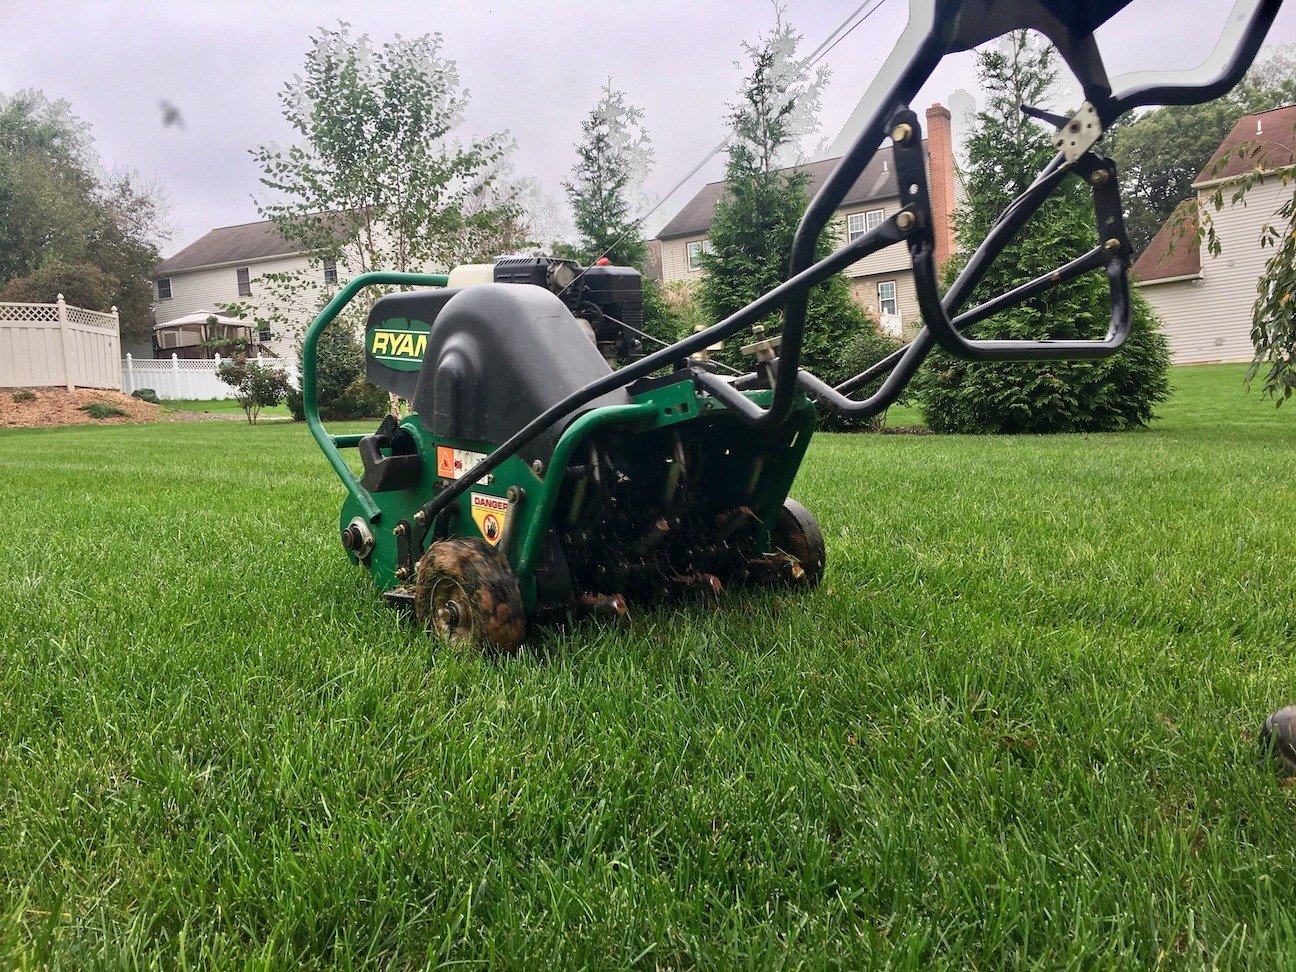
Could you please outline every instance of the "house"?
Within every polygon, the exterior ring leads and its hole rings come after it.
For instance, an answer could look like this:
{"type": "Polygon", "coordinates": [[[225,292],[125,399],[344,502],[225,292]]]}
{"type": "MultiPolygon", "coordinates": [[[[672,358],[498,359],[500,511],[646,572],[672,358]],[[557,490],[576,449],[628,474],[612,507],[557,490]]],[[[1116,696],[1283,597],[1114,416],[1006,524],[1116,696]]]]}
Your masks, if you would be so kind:
{"type": "Polygon", "coordinates": [[[1293,192],[1276,174],[1291,169],[1296,161],[1293,134],[1296,129],[1296,104],[1241,117],[1192,185],[1196,196],[1182,202],[1134,264],[1131,276],[1160,319],[1175,363],[1250,361],[1254,357],[1250,334],[1258,280],[1272,251],[1259,245],[1263,229],[1293,192]],[[1275,173],[1246,193],[1245,201],[1230,206],[1234,183],[1259,166],[1275,173]],[[1213,258],[1196,234],[1202,212],[1208,213],[1223,250],[1213,258]],[[1222,188],[1225,206],[1216,213],[1209,197],[1222,188]]]}
{"type": "MultiPolygon", "coordinates": [[[[216,311],[225,304],[255,302],[267,293],[264,275],[301,271],[317,275],[321,294],[334,290],[348,275],[335,261],[312,259],[300,246],[285,239],[269,220],[216,228],[160,263],[156,269],[154,315],[160,324],[201,311],[216,311]]],[[[302,309],[289,315],[290,324],[273,332],[266,330],[256,335],[258,341],[279,357],[292,357],[302,331],[318,309],[312,301],[303,301],[302,309]]],[[[146,343],[124,349],[139,357],[152,357],[152,348],[146,343]]]]}
{"type": "MultiPolygon", "coordinates": [[[[911,334],[921,326],[909,252],[906,246],[892,246],[857,262],[844,271],[856,300],[891,334],[911,334]]],[[[716,206],[724,192],[725,182],[721,181],[705,185],[658,234],[663,283],[700,280],[702,253],[710,252],[709,231],[716,206]]],[[[834,225],[838,239],[844,243],[873,228],[903,207],[890,151],[879,151],[845,196],[834,225]]],[[[955,250],[953,219],[957,190],[950,111],[938,103],[926,111],[928,175],[934,213],[938,261],[943,263],[955,250]]],[[[808,176],[808,190],[812,196],[823,184],[840,159],[832,158],[797,166],[794,170],[808,176]]]]}

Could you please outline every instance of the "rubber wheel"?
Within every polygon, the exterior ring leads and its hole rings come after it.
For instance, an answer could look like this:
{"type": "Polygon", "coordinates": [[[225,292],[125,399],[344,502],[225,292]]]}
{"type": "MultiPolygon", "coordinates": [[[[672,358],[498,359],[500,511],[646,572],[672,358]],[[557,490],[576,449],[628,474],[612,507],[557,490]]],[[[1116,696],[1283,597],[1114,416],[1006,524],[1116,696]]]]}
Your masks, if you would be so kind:
{"type": "Polygon", "coordinates": [[[805,507],[795,500],[787,497],[771,532],[771,542],[776,549],[795,558],[803,573],[794,582],[809,587],[815,587],[821,582],[826,564],[826,553],[824,540],[817,520],[805,507]]]}
{"type": "Polygon", "coordinates": [[[514,655],[519,651],[525,634],[525,616],[517,580],[507,560],[497,549],[476,538],[452,538],[433,543],[419,561],[416,578],[414,604],[416,617],[429,633],[453,645],[468,645],[499,655],[514,655]]]}

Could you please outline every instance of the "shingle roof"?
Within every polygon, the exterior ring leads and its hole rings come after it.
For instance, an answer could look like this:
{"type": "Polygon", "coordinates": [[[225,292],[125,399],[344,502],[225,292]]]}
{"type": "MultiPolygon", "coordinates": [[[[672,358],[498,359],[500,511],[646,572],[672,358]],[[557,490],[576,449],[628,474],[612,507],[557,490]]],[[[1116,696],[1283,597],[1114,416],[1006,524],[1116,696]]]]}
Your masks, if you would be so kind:
{"type": "Polygon", "coordinates": [[[1131,275],[1140,283],[1198,275],[1202,270],[1200,244],[1196,234],[1199,227],[1197,199],[1181,201],[1174,211],[1131,268],[1131,275]]]}
{"type": "MultiPolygon", "coordinates": [[[[662,240],[705,232],[709,230],[716,206],[724,191],[727,182],[722,180],[705,185],[657,235],[662,240]]],[[[879,152],[862,173],[843,199],[842,206],[899,196],[899,189],[890,152],[879,152]]],[[[805,173],[809,178],[807,190],[812,198],[841,159],[833,158],[794,167],[790,171],[805,173]]],[[[924,139],[924,151],[928,149],[924,139]]]]}
{"type": "Polygon", "coordinates": [[[1260,166],[1271,170],[1296,163],[1296,136],[1296,105],[1288,105],[1267,111],[1242,116],[1220,145],[1197,178],[1196,183],[1212,182],[1245,174],[1260,166]],[[1235,151],[1244,145],[1248,146],[1244,152],[1235,151]],[[1230,157],[1217,169],[1226,154],[1230,157]]]}
{"type": "Polygon", "coordinates": [[[302,251],[301,246],[285,239],[269,220],[217,228],[212,230],[158,265],[156,273],[163,275],[210,266],[245,261],[249,262],[276,256],[294,254],[302,251]]]}

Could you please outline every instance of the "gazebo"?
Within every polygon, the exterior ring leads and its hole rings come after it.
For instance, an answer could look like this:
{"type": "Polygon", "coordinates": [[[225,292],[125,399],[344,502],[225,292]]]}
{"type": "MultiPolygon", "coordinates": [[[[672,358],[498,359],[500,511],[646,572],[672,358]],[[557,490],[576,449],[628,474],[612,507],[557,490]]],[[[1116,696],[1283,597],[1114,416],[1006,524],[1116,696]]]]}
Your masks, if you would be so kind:
{"type": "Polygon", "coordinates": [[[152,342],[155,358],[169,358],[172,354],[181,359],[213,359],[217,354],[226,357],[239,351],[251,355],[264,350],[255,340],[254,325],[239,319],[204,310],[199,311],[154,326],[152,342]]]}

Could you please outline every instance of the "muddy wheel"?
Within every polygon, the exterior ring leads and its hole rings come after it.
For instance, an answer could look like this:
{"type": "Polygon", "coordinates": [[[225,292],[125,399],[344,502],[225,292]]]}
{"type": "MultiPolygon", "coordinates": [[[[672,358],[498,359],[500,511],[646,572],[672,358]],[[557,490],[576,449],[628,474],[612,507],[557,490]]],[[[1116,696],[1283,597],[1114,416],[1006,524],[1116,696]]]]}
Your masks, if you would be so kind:
{"type": "Polygon", "coordinates": [[[512,656],[520,649],[525,632],[525,617],[517,580],[505,557],[495,548],[476,538],[453,538],[433,543],[419,561],[415,589],[415,615],[428,632],[449,643],[470,645],[492,653],[512,656]]]}
{"type": "Polygon", "coordinates": [[[796,559],[798,572],[794,569],[794,582],[809,587],[817,586],[822,579],[826,562],[826,551],[822,533],[815,517],[797,501],[787,497],[771,532],[771,542],[776,549],[796,559]]]}

